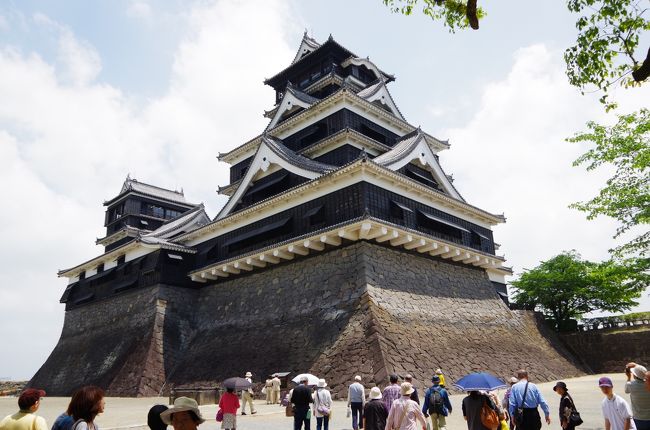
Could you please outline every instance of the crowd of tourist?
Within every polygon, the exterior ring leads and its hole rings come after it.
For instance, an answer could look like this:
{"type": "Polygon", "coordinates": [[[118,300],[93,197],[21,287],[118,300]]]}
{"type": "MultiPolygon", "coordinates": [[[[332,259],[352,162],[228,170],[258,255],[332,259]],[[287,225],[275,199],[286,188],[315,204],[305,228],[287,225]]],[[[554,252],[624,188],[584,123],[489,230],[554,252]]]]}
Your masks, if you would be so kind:
{"type": "MultiPolygon", "coordinates": [[[[422,402],[409,374],[400,385],[398,375],[390,375],[387,386],[382,390],[375,385],[371,388],[367,397],[361,376],[356,376],[348,388],[348,414],[353,429],[378,430],[446,430],[446,419],[453,411],[442,372],[439,368],[431,378],[431,384],[424,392],[422,402]]],[[[551,415],[549,407],[537,386],[529,380],[526,370],[521,370],[509,382],[509,387],[501,400],[495,391],[466,389],[469,394],[462,400],[462,413],[469,430],[540,430],[542,426],[541,408],[546,424],[551,425],[551,415]]],[[[627,380],[625,391],[630,397],[630,403],[615,393],[612,380],[607,377],[599,378],[598,385],[604,397],[601,406],[605,430],[650,430],[650,372],[641,364],[629,363],[625,369],[627,380]]],[[[316,430],[329,430],[333,401],[325,380],[321,378],[315,386],[309,385],[309,378],[305,376],[299,379],[296,387],[287,396],[287,416],[293,416],[294,430],[310,429],[311,418],[316,417],[316,430]]],[[[105,410],[104,391],[98,387],[86,385],[73,394],[66,411],[56,418],[50,430],[99,430],[94,419],[105,410]]],[[[167,430],[170,425],[175,430],[196,430],[205,421],[195,399],[179,396],[171,407],[160,405],[153,406],[148,412],[147,423],[151,430],[167,430]]],[[[23,391],[18,400],[19,411],[0,420],[0,430],[48,430],[46,420],[36,414],[46,393],[42,390],[29,388],[23,391]]],[[[229,387],[220,399],[217,417],[222,429],[233,430],[237,428],[237,411],[242,408],[241,414],[245,416],[245,405],[249,402],[251,415],[256,413],[252,399],[254,394],[251,388],[242,389],[241,401],[234,388],[229,387]]],[[[560,381],[552,388],[559,396],[559,425],[562,430],[573,430],[583,422],[566,383],[560,381]]],[[[279,400],[279,381],[267,380],[264,386],[272,393],[267,396],[267,404],[276,404],[279,400]]],[[[248,372],[245,376],[250,383],[252,375],[248,372]]]]}

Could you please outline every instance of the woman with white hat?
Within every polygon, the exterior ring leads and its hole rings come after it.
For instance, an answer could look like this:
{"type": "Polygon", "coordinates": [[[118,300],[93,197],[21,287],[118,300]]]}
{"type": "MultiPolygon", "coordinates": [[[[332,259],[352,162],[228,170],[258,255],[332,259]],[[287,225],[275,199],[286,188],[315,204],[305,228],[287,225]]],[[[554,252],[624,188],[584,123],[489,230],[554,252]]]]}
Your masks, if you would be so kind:
{"type": "Polygon", "coordinates": [[[195,430],[205,421],[202,416],[197,403],[195,400],[187,397],[179,397],[174,402],[173,406],[160,414],[161,419],[165,424],[172,425],[175,430],[195,430]]]}
{"type": "Polygon", "coordinates": [[[382,398],[382,392],[378,387],[374,387],[370,390],[369,397],[369,401],[364,405],[363,420],[363,428],[366,430],[385,430],[386,422],[388,415],[388,410],[382,398]]]}
{"type": "Polygon", "coordinates": [[[423,430],[426,430],[426,421],[422,412],[418,404],[409,397],[414,391],[412,384],[407,382],[401,383],[401,398],[393,402],[386,424],[386,430],[398,429],[401,430],[417,430],[417,422],[419,422],[423,430]]]}
{"type": "Polygon", "coordinates": [[[327,385],[325,379],[319,379],[315,393],[313,395],[314,401],[313,406],[314,414],[317,422],[316,426],[317,430],[328,430],[330,416],[332,405],[332,400],[330,391],[326,389],[327,385]]]}

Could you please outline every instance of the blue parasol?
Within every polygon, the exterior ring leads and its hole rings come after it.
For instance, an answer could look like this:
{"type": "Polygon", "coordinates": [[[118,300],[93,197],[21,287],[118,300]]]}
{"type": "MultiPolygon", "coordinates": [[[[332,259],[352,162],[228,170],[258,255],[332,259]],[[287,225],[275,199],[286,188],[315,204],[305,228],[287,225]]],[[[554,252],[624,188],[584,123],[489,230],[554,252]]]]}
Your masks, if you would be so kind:
{"type": "Polygon", "coordinates": [[[507,384],[498,378],[486,372],[479,372],[466,375],[455,383],[453,385],[462,390],[467,391],[477,391],[481,390],[490,391],[502,388],[506,388],[507,384]]]}

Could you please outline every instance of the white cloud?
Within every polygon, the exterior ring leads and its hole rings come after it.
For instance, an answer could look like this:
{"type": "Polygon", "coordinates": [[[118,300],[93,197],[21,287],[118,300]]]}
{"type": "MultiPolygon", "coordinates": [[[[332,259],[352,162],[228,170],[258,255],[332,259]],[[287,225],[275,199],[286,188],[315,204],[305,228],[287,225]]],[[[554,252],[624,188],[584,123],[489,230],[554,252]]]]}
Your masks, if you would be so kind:
{"type": "Polygon", "coordinates": [[[129,17],[142,19],[146,21],[150,20],[152,16],[152,12],[151,5],[147,1],[137,0],[131,0],[128,5],[126,12],[129,17]]]}
{"type": "MultiPolygon", "coordinates": [[[[550,51],[545,45],[535,45],[518,50],[511,70],[505,79],[487,84],[479,101],[477,111],[466,125],[438,133],[451,139],[452,149],[441,154],[441,162],[455,177],[457,186],[469,202],[496,213],[506,212],[507,223],[496,228],[495,240],[503,244],[501,251],[519,274],[523,268],[532,268],[539,262],[565,250],[576,249],[587,259],[600,260],[608,257],[607,250],[614,246],[615,221],[604,217],[588,222],[583,213],[567,208],[570,203],[590,199],[604,183],[609,172],[605,169],[587,173],[582,167],[572,167],[573,160],[586,151],[586,144],[567,143],[564,139],[585,128],[586,120],[612,122],[613,115],[606,116],[595,99],[582,96],[566,82],[560,53],[550,51]]],[[[649,99],[650,90],[646,87],[616,93],[621,103],[621,113],[637,109],[649,99]]]]}
{"type": "Polygon", "coordinates": [[[66,281],[54,278],[57,270],[75,265],[100,253],[102,248],[94,246],[94,238],[103,236],[103,201],[115,195],[127,173],[141,180],[172,188],[183,188],[190,201],[205,202],[213,215],[223,202],[216,194],[216,187],[227,183],[227,166],[217,164],[216,153],[227,151],[260,133],[267,123],[261,114],[274,103],[274,92],[261,81],[286,66],[292,55],[299,30],[287,25],[292,14],[281,0],[264,0],[245,2],[227,0],[216,2],[198,2],[179,24],[188,30],[175,55],[171,82],[165,94],[141,105],[134,104],[135,97],[97,79],[101,70],[101,59],[94,47],[79,39],[66,27],[41,14],[35,15],[32,23],[45,27],[58,48],[55,63],[49,63],[35,53],[0,45],[0,68],[3,72],[0,88],[0,178],[4,186],[4,201],[8,203],[0,213],[0,261],[4,262],[0,280],[0,339],[30,353],[0,356],[2,376],[30,377],[44,361],[58,339],[64,309],[57,303],[66,281]],[[291,46],[285,40],[288,31],[293,31],[291,46]],[[27,299],[38,295],[38,302],[27,299]]]}
{"type": "Polygon", "coordinates": [[[75,85],[84,85],[89,83],[95,79],[101,70],[102,67],[100,57],[92,45],[85,41],[77,39],[70,29],[52,20],[42,13],[35,13],[34,18],[35,23],[42,25],[56,33],[58,36],[58,49],[57,56],[58,64],[61,69],[57,75],[63,82],[75,85]]]}

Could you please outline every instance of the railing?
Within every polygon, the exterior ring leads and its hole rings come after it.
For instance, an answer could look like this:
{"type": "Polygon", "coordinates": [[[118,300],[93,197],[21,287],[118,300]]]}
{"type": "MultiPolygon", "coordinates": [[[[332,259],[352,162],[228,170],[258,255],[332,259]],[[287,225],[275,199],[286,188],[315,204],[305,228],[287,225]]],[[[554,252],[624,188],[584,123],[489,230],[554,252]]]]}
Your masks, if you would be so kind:
{"type": "Polygon", "coordinates": [[[639,326],[646,325],[650,325],[650,312],[644,312],[640,313],[635,313],[626,315],[606,317],[590,318],[583,319],[578,326],[578,331],[586,331],[619,328],[639,326]]]}

